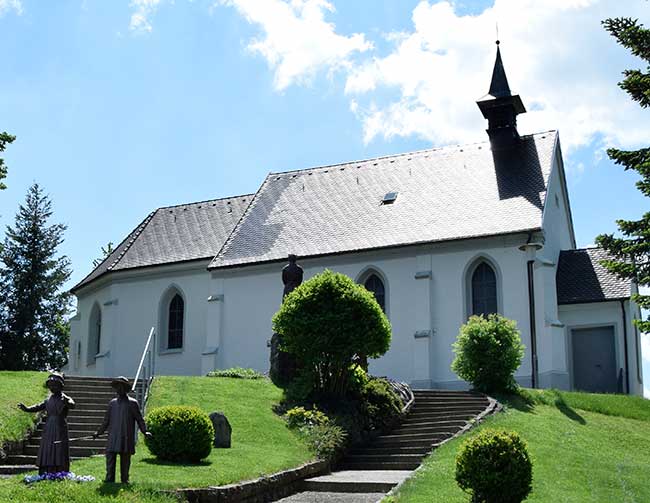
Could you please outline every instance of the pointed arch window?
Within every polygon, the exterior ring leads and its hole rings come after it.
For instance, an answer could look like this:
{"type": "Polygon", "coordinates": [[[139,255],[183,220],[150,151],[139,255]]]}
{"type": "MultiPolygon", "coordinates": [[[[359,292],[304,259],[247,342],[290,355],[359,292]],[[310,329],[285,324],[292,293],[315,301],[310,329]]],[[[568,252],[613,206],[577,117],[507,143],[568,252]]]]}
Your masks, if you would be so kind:
{"type": "Polygon", "coordinates": [[[364,282],[364,287],[369,291],[373,293],[378,303],[384,312],[386,312],[386,298],[385,287],[384,283],[380,277],[377,274],[373,273],[368,276],[364,282]]]}
{"type": "Polygon", "coordinates": [[[100,353],[101,347],[102,317],[101,307],[96,302],[91,309],[89,321],[89,328],[87,363],[90,364],[95,363],[96,355],[100,353]]]}
{"type": "Polygon", "coordinates": [[[184,312],[184,300],[177,292],[172,298],[169,304],[168,312],[167,337],[168,340],[167,349],[178,349],[183,347],[184,312]]]}
{"type": "Polygon", "coordinates": [[[494,269],[486,262],[483,261],[474,268],[471,278],[471,314],[476,315],[486,315],[498,312],[497,283],[497,277],[494,269]]]}

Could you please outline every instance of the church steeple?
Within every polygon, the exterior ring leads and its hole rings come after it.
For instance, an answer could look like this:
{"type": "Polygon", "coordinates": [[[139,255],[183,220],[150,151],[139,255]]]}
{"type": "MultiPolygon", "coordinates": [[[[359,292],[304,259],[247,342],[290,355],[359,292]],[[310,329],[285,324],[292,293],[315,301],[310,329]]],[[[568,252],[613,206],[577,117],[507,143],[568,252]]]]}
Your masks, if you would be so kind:
{"type": "Polygon", "coordinates": [[[516,116],[526,111],[519,95],[512,95],[503,64],[499,47],[500,43],[497,39],[497,49],[496,58],[488,94],[476,101],[483,115],[488,121],[488,127],[487,131],[493,150],[503,150],[517,145],[519,140],[516,124],[516,116]]]}

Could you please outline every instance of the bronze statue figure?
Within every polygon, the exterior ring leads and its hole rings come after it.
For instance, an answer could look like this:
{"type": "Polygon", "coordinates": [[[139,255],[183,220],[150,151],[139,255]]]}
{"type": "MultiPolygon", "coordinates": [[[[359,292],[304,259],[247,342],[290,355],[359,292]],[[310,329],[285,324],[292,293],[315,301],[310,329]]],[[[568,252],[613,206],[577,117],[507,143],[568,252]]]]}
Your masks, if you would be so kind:
{"type": "Polygon", "coordinates": [[[69,409],[75,408],[75,403],[70,397],[63,393],[64,383],[64,375],[57,373],[51,373],[47,379],[45,385],[51,392],[50,396],[39,404],[28,407],[21,403],[17,404],[19,408],[26,412],[36,412],[45,410],[47,414],[38,451],[37,464],[40,474],[63,472],[70,472],[70,462],[68,428],[66,419],[69,409]]]}
{"type": "Polygon", "coordinates": [[[301,266],[296,263],[297,256],[293,254],[288,255],[289,264],[284,267],[282,271],[282,279],[284,286],[283,295],[283,299],[296,288],[301,285],[303,278],[303,270],[301,266]]]}
{"type": "Polygon", "coordinates": [[[136,424],[141,432],[147,436],[152,435],[147,430],[138,402],[126,394],[131,388],[127,378],[121,376],[112,380],[111,384],[118,396],[110,401],[102,424],[93,437],[94,438],[103,434],[108,430],[108,439],[106,449],[106,475],[105,482],[115,482],[115,472],[117,455],[120,454],[120,471],[121,481],[124,485],[129,482],[129,475],[131,456],[135,454],[136,432],[135,428],[136,424]]]}

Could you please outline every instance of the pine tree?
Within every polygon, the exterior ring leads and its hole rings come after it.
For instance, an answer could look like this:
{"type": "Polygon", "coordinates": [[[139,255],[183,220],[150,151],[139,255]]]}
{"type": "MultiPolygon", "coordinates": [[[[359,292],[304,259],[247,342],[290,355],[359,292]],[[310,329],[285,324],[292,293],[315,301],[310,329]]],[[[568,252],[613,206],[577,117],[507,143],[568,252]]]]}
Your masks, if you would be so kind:
{"type": "Polygon", "coordinates": [[[101,246],[102,257],[93,260],[93,267],[95,268],[99,266],[106,258],[112,254],[114,250],[113,243],[114,242],[108,242],[106,246],[101,246]]]}
{"type": "MultiPolygon", "coordinates": [[[[15,136],[13,136],[5,132],[0,132],[0,153],[4,152],[6,145],[11,144],[15,140],[15,136]]],[[[0,180],[5,179],[7,175],[7,168],[4,162],[4,159],[0,158],[0,180]]],[[[6,189],[6,185],[0,181],[0,190],[6,189]]]]}
{"type": "Polygon", "coordinates": [[[8,227],[3,248],[0,254],[0,298],[1,304],[0,369],[13,370],[34,370],[57,369],[66,363],[69,335],[69,326],[66,318],[70,310],[70,293],[60,290],[70,275],[70,260],[64,256],[57,257],[57,248],[62,243],[65,226],[61,224],[48,225],[48,221],[53,214],[51,201],[37,184],[33,184],[28,191],[24,205],[19,206],[14,227],[8,227]]]}
{"type": "MultiPolygon", "coordinates": [[[[639,220],[617,220],[617,224],[622,237],[617,237],[612,234],[599,235],[596,239],[598,245],[610,252],[614,259],[602,262],[606,268],[621,277],[632,279],[640,286],[650,286],[650,212],[646,212],[639,220]]],[[[623,72],[624,78],[619,84],[642,108],[650,107],[650,31],[636,20],[628,18],[614,18],[603,21],[603,26],[621,45],[630,50],[632,54],[644,60],[648,65],[645,72],[641,70],[627,70],[623,72]]],[[[624,170],[634,170],[642,177],[635,185],[645,196],[650,197],[650,147],[632,151],[628,151],[610,148],[607,152],[610,158],[617,164],[623,166],[624,170]]],[[[645,309],[650,309],[650,295],[635,294],[632,298],[640,306],[645,309]]],[[[641,331],[650,331],[650,315],[644,319],[635,321],[641,331]]]]}

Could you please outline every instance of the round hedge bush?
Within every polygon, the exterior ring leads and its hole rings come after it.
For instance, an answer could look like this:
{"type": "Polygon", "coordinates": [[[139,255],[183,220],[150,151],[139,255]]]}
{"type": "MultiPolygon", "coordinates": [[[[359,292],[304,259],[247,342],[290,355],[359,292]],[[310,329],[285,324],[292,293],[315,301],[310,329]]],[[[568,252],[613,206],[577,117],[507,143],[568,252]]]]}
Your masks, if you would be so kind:
{"type": "Polygon", "coordinates": [[[475,437],[465,442],[456,458],[456,480],[461,489],[471,494],[473,503],[519,503],[527,497],[532,489],[532,463],[528,454],[526,444],[517,433],[494,430],[486,430],[475,437]]]}
{"type": "Polygon", "coordinates": [[[486,392],[507,392],[516,389],[514,374],[520,365],[524,354],[524,348],[515,322],[497,314],[491,314],[486,318],[482,316],[472,316],[461,328],[457,340],[452,346],[456,356],[452,364],[452,369],[459,377],[469,382],[479,391],[486,392]]]}
{"type": "Polygon", "coordinates": [[[294,355],[299,365],[298,376],[303,382],[307,381],[314,392],[345,396],[349,391],[354,379],[353,372],[357,365],[364,363],[366,358],[377,358],[385,353],[390,346],[391,334],[390,323],[372,293],[345,275],[327,270],[305,282],[290,293],[284,300],[280,309],[273,317],[273,330],[282,336],[282,350],[294,355]]]}
{"type": "Polygon", "coordinates": [[[197,407],[187,406],[166,406],[153,409],[147,414],[146,421],[147,426],[152,435],[144,440],[152,454],[163,460],[181,462],[197,462],[205,458],[210,454],[214,438],[214,428],[207,414],[197,407]]]}

